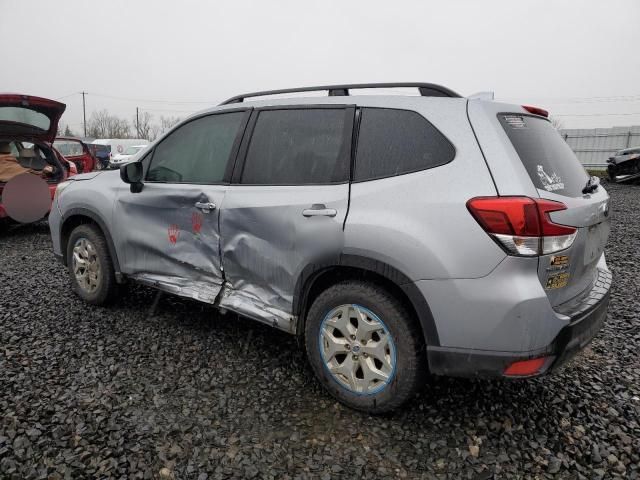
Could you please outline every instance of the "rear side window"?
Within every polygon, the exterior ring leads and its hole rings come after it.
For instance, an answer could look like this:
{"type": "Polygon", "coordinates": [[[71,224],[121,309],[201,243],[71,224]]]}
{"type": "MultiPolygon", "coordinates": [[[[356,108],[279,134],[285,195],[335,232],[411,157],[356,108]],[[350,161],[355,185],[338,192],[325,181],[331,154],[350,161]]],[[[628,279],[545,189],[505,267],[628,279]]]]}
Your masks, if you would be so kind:
{"type": "Polygon", "coordinates": [[[348,181],[348,155],[350,139],[346,139],[346,132],[350,127],[346,122],[348,109],[301,109],[267,110],[259,113],[248,149],[241,180],[242,184],[283,185],[324,184],[348,181]]]}
{"type": "Polygon", "coordinates": [[[571,197],[581,196],[583,188],[588,180],[588,175],[574,153],[551,123],[545,119],[532,116],[517,114],[500,114],[498,118],[509,138],[536,188],[571,197]]]}
{"type": "Polygon", "coordinates": [[[455,155],[455,148],[436,128],[421,115],[413,111],[375,108],[364,108],[361,112],[361,119],[359,131],[354,180],[358,181],[371,180],[414,172],[439,166],[451,162],[455,155]]]}
{"type": "Polygon", "coordinates": [[[245,112],[222,113],[199,118],[183,125],[173,132],[155,147],[146,179],[150,181],[173,183],[215,184],[223,181],[224,175],[235,140],[243,120],[245,112]]]}

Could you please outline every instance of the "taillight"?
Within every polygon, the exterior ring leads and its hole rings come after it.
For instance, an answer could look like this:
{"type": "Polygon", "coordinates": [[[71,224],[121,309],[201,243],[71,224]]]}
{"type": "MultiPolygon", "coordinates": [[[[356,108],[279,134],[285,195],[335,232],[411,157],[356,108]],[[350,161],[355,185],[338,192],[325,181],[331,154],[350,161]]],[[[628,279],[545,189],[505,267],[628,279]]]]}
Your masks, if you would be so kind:
{"type": "Polygon", "coordinates": [[[546,110],[539,107],[524,105],[521,107],[527,111],[527,112],[547,118],[549,117],[549,112],[546,110]]]}
{"type": "Polygon", "coordinates": [[[534,199],[527,197],[506,197],[477,197],[467,201],[467,208],[483,229],[510,255],[525,256],[534,256],[545,255],[569,248],[572,244],[577,234],[577,228],[558,224],[551,221],[549,212],[564,210],[567,208],[563,203],[544,199],[534,199]]]}

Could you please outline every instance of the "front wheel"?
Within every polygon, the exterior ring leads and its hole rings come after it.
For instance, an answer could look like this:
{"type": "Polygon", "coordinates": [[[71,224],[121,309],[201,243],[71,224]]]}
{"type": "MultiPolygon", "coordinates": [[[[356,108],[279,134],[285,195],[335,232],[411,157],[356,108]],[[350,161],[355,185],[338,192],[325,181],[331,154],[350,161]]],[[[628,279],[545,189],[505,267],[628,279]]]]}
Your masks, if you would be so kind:
{"type": "Polygon", "coordinates": [[[116,295],[117,285],[112,260],[103,234],[97,226],[89,224],[77,226],[71,233],[67,246],[67,263],[73,289],[81,298],[91,304],[100,305],[106,304],[116,295]]]}
{"type": "Polygon", "coordinates": [[[330,394],[343,403],[353,408],[371,413],[382,413],[399,407],[416,393],[426,372],[422,334],[415,321],[399,300],[378,285],[357,281],[346,281],[335,285],[321,293],[313,303],[308,313],[305,331],[305,341],[308,358],[317,377],[330,394]]]}

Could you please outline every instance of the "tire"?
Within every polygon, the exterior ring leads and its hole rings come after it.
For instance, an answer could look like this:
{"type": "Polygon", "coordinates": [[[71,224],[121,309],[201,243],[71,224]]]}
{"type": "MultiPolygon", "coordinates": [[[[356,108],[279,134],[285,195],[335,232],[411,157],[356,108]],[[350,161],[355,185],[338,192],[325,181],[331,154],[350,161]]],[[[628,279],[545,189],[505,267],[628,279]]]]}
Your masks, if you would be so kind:
{"type": "Polygon", "coordinates": [[[382,413],[396,409],[414,396],[422,384],[427,373],[423,335],[416,321],[396,298],[380,286],[362,281],[343,281],[327,289],[316,298],[308,312],[305,328],[305,344],[309,361],[319,381],[332,396],[349,407],[369,413],[382,413]],[[346,329],[353,329],[354,325],[350,319],[351,328],[341,323],[344,311],[349,311],[349,318],[363,314],[362,324],[356,320],[358,327],[349,338],[340,332],[346,329]],[[336,340],[339,345],[342,337],[343,350],[347,343],[351,344],[341,363],[343,353],[335,354],[331,360],[331,349],[328,342],[336,340]],[[350,380],[340,373],[336,374],[330,372],[330,368],[340,371],[356,372],[351,378],[354,387],[346,385],[350,380]],[[380,350],[370,345],[384,345],[385,336],[390,341],[386,347],[383,360],[389,364],[381,362],[380,350]],[[373,333],[359,333],[361,324],[364,332],[377,326],[382,328],[373,333]],[[373,376],[382,377],[386,375],[386,379],[367,379],[373,376]],[[369,368],[372,361],[375,369],[369,368]]]}
{"type": "Polygon", "coordinates": [[[84,224],[75,228],[70,235],[66,251],[68,268],[73,290],[79,296],[87,302],[96,305],[106,305],[115,297],[118,289],[112,259],[104,235],[98,227],[92,224],[84,224]],[[76,252],[89,268],[82,268],[81,264],[77,276],[75,270],[78,262],[74,262],[74,250],[77,246],[79,250],[76,252]],[[85,275],[80,274],[84,271],[85,275]]]}

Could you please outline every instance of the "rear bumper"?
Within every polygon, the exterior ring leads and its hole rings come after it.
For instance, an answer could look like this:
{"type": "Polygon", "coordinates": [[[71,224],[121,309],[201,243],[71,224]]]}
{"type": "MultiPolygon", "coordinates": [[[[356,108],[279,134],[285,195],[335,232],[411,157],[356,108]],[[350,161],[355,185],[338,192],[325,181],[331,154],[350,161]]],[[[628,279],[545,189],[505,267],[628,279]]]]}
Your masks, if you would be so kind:
{"type": "Polygon", "coordinates": [[[607,271],[601,270],[590,296],[581,309],[571,316],[568,325],[561,329],[553,341],[546,347],[532,351],[522,352],[503,352],[442,347],[428,347],[429,368],[432,373],[439,375],[471,377],[502,377],[507,367],[515,362],[544,357],[548,358],[541,369],[528,377],[540,376],[556,370],[589,344],[601,328],[605,321],[609,302],[609,292],[611,284],[611,274],[607,271]]]}

